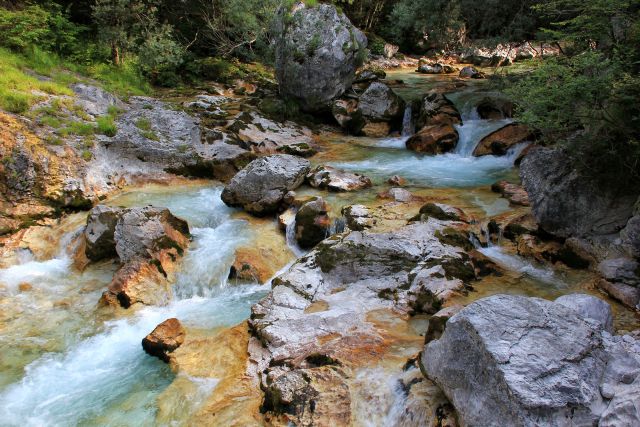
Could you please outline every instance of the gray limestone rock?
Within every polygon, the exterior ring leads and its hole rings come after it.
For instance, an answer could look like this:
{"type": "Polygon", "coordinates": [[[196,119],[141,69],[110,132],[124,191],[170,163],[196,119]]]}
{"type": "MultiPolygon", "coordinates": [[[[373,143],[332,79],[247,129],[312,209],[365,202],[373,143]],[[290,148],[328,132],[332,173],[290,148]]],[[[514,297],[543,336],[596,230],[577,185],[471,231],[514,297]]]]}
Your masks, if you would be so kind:
{"type": "Polygon", "coordinates": [[[338,97],[350,87],[355,75],[356,68],[364,58],[367,39],[361,31],[354,27],[345,15],[330,4],[319,4],[313,8],[298,2],[293,8],[282,7],[277,13],[275,31],[275,67],[281,95],[298,100],[305,111],[326,110],[333,99],[338,97]]]}
{"type": "Polygon", "coordinates": [[[251,214],[262,216],[275,212],[281,207],[284,197],[289,191],[294,190],[301,185],[310,168],[310,161],[291,155],[279,154],[256,159],[239,172],[222,191],[222,199],[228,206],[241,207],[251,214]]]}

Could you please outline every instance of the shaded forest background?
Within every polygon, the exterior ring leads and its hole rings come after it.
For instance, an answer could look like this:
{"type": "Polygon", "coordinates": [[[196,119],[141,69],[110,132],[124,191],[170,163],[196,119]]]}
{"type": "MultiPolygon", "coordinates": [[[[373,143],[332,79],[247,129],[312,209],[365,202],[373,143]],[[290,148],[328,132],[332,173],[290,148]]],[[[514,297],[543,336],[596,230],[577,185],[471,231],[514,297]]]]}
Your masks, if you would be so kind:
{"type": "MultiPolygon", "coordinates": [[[[370,54],[381,54],[386,42],[398,44],[404,54],[434,55],[463,49],[471,45],[491,47],[499,43],[533,40],[561,45],[564,55],[531,62],[527,73],[496,73],[493,84],[511,96],[516,103],[519,119],[538,129],[547,143],[563,143],[594,173],[620,180],[621,185],[636,185],[640,180],[640,18],[640,0],[332,0],[368,36],[370,54]]],[[[269,65],[271,61],[272,20],[278,7],[293,5],[293,0],[74,0],[14,1],[0,0],[0,66],[6,77],[0,77],[0,108],[14,112],[24,111],[29,106],[12,86],[8,71],[26,67],[42,74],[51,73],[62,67],[103,81],[107,87],[119,93],[134,94],[149,93],[153,86],[188,85],[203,79],[227,80],[247,75],[242,63],[252,62],[269,65]]],[[[306,4],[312,8],[318,0],[306,0],[306,4]]]]}

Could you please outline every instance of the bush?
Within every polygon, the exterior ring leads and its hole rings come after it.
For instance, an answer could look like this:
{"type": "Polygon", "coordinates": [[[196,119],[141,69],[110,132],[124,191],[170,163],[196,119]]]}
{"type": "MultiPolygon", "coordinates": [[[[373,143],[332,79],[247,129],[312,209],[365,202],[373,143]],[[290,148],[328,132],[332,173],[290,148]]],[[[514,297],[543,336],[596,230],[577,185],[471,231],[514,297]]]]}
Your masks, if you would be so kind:
{"type": "Polygon", "coordinates": [[[114,121],[114,116],[108,115],[97,118],[97,131],[101,134],[105,135],[109,137],[114,137],[117,133],[117,127],[114,121]]]}
{"type": "Polygon", "coordinates": [[[32,5],[20,10],[9,10],[0,8],[0,32],[4,35],[0,39],[0,45],[13,50],[25,52],[36,46],[43,50],[52,51],[62,54],[70,54],[77,49],[77,40],[79,35],[85,28],[69,21],[63,12],[60,6],[55,3],[51,3],[47,6],[52,10],[45,10],[42,6],[32,5]]]}
{"type": "Polygon", "coordinates": [[[246,77],[246,73],[233,63],[220,58],[209,57],[196,61],[197,65],[197,71],[200,76],[206,79],[213,80],[225,83],[229,83],[236,79],[241,79],[246,77]]]}

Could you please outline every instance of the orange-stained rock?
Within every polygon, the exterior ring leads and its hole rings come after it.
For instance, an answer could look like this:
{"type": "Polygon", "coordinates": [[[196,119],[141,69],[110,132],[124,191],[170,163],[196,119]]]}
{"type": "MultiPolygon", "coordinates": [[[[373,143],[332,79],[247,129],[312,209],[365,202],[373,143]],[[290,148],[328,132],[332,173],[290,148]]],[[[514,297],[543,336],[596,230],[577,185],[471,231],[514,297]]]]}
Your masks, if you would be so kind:
{"type": "Polygon", "coordinates": [[[168,425],[175,423],[183,423],[187,420],[189,425],[224,426],[240,427],[265,425],[260,409],[262,401],[262,394],[259,387],[259,376],[254,372],[250,372],[248,368],[251,364],[247,351],[249,336],[247,324],[244,322],[236,326],[218,331],[190,331],[183,344],[171,354],[171,366],[178,374],[172,383],[158,398],[158,412],[156,418],[157,424],[168,425]],[[215,381],[215,392],[203,397],[203,401],[185,400],[185,396],[199,393],[202,382],[208,380],[215,381]],[[199,382],[194,382],[191,378],[196,378],[199,382]]]}
{"type": "Polygon", "coordinates": [[[450,124],[434,125],[425,127],[406,141],[406,147],[412,151],[428,154],[439,154],[448,152],[454,149],[458,141],[458,133],[451,123],[450,124]]]}
{"type": "Polygon", "coordinates": [[[513,123],[505,126],[495,131],[483,138],[474,150],[473,156],[496,155],[505,155],[509,149],[520,143],[535,140],[535,134],[527,125],[513,123]]]}
{"type": "Polygon", "coordinates": [[[141,303],[147,305],[166,305],[169,301],[171,297],[171,293],[170,284],[162,270],[161,264],[157,262],[153,263],[149,260],[137,259],[124,265],[116,272],[108,289],[102,294],[101,303],[108,305],[114,305],[118,304],[125,308],[129,308],[132,304],[141,303]]]}
{"type": "Polygon", "coordinates": [[[230,268],[229,279],[264,284],[276,273],[275,266],[271,265],[269,261],[269,254],[255,247],[243,247],[236,250],[234,262],[230,268]]]}
{"type": "Polygon", "coordinates": [[[169,354],[182,345],[185,339],[186,331],[177,318],[170,318],[161,323],[149,334],[142,340],[142,348],[149,354],[159,358],[168,364],[170,358],[169,354]]]}
{"type": "Polygon", "coordinates": [[[391,128],[389,122],[367,122],[364,126],[361,131],[362,134],[369,137],[380,138],[389,135],[391,128]]]}
{"type": "Polygon", "coordinates": [[[525,206],[529,206],[530,204],[527,192],[522,186],[508,182],[503,180],[504,181],[499,181],[493,184],[491,188],[493,192],[500,193],[504,197],[509,200],[510,204],[525,206]]]}

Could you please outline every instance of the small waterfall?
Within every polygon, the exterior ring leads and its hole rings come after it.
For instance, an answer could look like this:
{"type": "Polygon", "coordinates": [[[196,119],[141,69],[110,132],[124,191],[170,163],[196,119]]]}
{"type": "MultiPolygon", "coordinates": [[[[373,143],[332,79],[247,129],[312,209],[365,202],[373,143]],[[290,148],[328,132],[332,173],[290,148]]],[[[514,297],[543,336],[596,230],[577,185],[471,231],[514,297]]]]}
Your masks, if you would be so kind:
{"type": "Polygon", "coordinates": [[[290,220],[286,225],[285,237],[287,245],[297,258],[306,254],[306,252],[299,246],[295,237],[295,215],[293,215],[290,220]]]}
{"type": "Polygon", "coordinates": [[[346,220],[343,215],[341,217],[334,219],[334,220],[328,232],[326,237],[330,237],[332,235],[342,233],[345,231],[346,225],[346,220]]]}
{"type": "Polygon", "coordinates": [[[412,108],[410,103],[408,103],[405,109],[403,118],[401,134],[403,136],[412,136],[415,132],[412,114],[412,108]]]}

